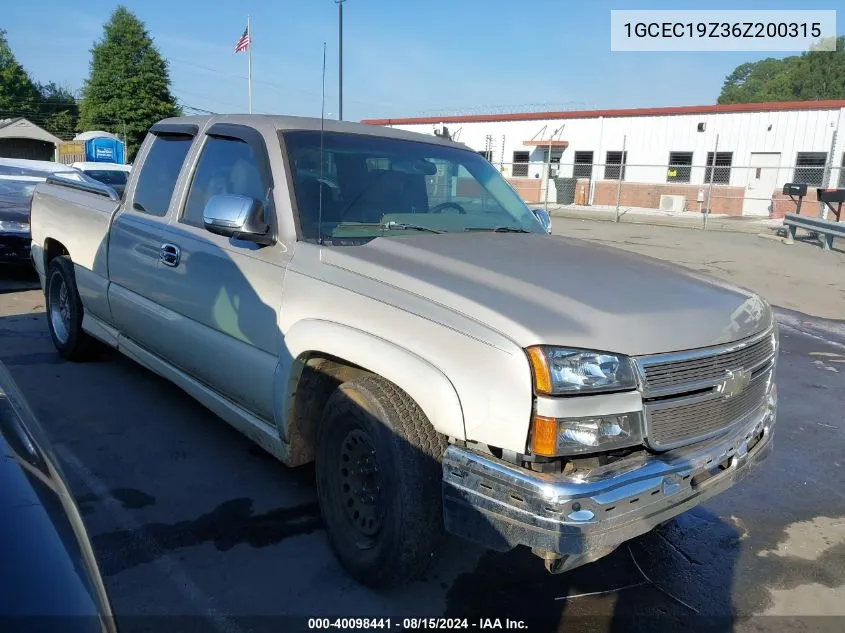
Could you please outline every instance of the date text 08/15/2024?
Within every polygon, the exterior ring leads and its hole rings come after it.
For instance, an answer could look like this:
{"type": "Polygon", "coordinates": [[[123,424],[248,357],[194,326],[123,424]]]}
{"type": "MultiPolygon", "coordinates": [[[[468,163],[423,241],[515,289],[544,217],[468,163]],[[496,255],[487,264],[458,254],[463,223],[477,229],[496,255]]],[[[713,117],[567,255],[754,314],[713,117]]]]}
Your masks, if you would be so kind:
{"type": "Polygon", "coordinates": [[[524,630],[528,628],[526,622],[518,619],[502,618],[481,618],[476,621],[465,618],[405,618],[399,619],[383,618],[309,618],[307,627],[312,630],[326,630],[399,629],[403,630],[454,629],[505,630],[524,630]]]}

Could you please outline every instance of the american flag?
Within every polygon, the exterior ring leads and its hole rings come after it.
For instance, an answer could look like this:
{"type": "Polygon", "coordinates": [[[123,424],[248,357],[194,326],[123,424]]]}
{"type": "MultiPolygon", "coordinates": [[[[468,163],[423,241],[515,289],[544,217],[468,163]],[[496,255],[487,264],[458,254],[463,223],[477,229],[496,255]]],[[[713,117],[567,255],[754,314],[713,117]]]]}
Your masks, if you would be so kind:
{"type": "Polygon", "coordinates": [[[247,27],[244,32],[240,38],[237,42],[234,50],[236,53],[243,52],[248,50],[251,42],[249,31],[249,27],[247,27]]]}

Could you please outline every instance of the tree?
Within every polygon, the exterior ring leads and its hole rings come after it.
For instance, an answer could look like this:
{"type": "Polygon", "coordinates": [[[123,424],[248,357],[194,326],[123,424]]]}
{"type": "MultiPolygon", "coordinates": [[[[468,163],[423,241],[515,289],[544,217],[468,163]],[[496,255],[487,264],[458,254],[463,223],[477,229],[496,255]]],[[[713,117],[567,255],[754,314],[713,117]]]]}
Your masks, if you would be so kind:
{"type": "Polygon", "coordinates": [[[835,51],[812,50],[801,54],[780,59],[768,58],[757,62],[741,64],[726,78],[718,100],[719,104],[834,99],[845,99],[845,35],[837,38],[835,51]]]}
{"type": "Polygon", "coordinates": [[[57,136],[67,139],[75,134],[77,118],[77,105],[74,96],[68,89],[60,87],[52,82],[45,84],[36,84],[16,60],[8,44],[5,31],[0,30],[0,118],[24,117],[57,136]]]}
{"type": "Polygon", "coordinates": [[[93,46],[89,77],[85,83],[80,109],[79,124],[84,130],[101,129],[126,137],[128,158],[133,157],[150,126],[160,119],[181,114],[171,91],[168,65],[156,48],[143,23],[125,7],[119,5],[104,26],[104,37],[93,46]]]}
{"type": "Polygon", "coordinates": [[[40,98],[36,87],[24,69],[16,60],[8,44],[5,30],[0,29],[0,118],[8,118],[21,116],[32,117],[37,111],[40,98]]]}
{"type": "Polygon", "coordinates": [[[69,89],[58,85],[53,82],[45,84],[38,84],[37,89],[39,96],[39,125],[60,138],[69,139],[73,137],[77,130],[79,107],[75,97],[69,89]]]}

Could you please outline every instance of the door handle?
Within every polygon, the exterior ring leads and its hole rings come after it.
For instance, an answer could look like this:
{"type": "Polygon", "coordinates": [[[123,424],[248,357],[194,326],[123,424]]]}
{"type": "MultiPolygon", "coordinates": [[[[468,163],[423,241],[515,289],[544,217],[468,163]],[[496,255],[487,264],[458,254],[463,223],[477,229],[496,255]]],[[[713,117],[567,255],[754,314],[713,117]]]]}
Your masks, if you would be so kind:
{"type": "Polygon", "coordinates": [[[181,257],[181,250],[177,245],[169,243],[165,243],[161,245],[159,258],[162,263],[170,267],[175,267],[179,265],[181,257]]]}

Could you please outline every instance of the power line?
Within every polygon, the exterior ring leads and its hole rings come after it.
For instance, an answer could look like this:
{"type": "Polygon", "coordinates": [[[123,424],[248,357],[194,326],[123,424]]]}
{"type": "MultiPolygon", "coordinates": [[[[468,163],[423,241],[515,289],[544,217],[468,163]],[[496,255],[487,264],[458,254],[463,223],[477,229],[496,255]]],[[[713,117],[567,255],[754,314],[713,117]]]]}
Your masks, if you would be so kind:
{"type": "Polygon", "coordinates": [[[179,88],[178,92],[198,98],[204,99],[211,102],[236,108],[242,108],[242,104],[237,104],[230,102],[218,99],[201,94],[187,91],[180,89],[179,88]]]}
{"type": "MultiPolygon", "coordinates": [[[[298,93],[309,96],[320,97],[321,93],[317,91],[313,91],[294,86],[281,84],[269,81],[252,78],[254,83],[260,84],[275,88],[281,91],[298,93]]],[[[172,57],[167,60],[209,72],[218,75],[241,79],[246,79],[243,75],[236,73],[224,71],[181,59],[172,57]]],[[[389,102],[376,102],[358,99],[351,99],[344,96],[344,101],[351,102],[367,105],[390,106],[396,105],[389,102]]],[[[336,96],[331,93],[327,93],[328,96],[336,96]]]]}
{"type": "Polygon", "coordinates": [[[31,100],[22,100],[4,99],[5,103],[10,103],[24,105],[65,105],[79,107],[79,101],[48,100],[39,99],[31,100]]]}

